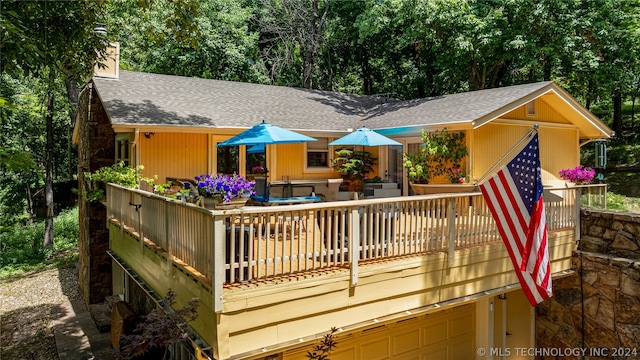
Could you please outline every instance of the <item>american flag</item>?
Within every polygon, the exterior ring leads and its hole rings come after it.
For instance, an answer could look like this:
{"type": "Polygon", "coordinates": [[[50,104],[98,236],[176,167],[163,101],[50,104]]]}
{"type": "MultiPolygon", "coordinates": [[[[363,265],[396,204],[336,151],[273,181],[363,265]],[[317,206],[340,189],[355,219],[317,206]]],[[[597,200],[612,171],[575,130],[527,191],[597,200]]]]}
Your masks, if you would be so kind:
{"type": "Polygon", "coordinates": [[[479,186],[484,198],[488,205],[511,259],[522,288],[532,307],[552,296],[552,285],[548,251],[546,221],[544,206],[540,164],[538,135],[536,131],[527,144],[514,158],[490,178],[479,186]]]}

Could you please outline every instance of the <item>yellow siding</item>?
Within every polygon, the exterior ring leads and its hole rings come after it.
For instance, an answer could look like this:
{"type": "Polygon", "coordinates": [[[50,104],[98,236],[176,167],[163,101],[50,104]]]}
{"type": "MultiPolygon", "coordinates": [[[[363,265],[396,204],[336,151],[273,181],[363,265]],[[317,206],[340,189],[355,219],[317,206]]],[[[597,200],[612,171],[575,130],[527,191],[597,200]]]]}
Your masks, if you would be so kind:
{"type": "Polygon", "coordinates": [[[183,178],[193,178],[196,176],[207,173],[207,134],[173,133],[156,133],[148,138],[142,133],[139,138],[139,149],[141,157],[141,164],[145,166],[144,175],[148,177],[158,176],[156,183],[165,183],[166,177],[183,178]]]}
{"type": "MultiPolygon", "coordinates": [[[[455,359],[466,360],[475,358],[475,343],[474,339],[475,329],[475,304],[467,304],[450,309],[413,317],[386,324],[377,324],[361,331],[353,333],[336,333],[335,338],[338,344],[335,350],[331,352],[330,358],[336,360],[407,359],[455,359]]],[[[283,353],[283,360],[298,360],[307,359],[306,354],[313,346],[306,346],[283,353]]]]}
{"type": "MultiPolygon", "coordinates": [[[[531,126],[507,124],[487,124],[475,130],[472,149],[474,162],[473,174],[478,180],[500,159],[530,130],[531,126]]],[[[553,180],[558,178],[558,173],[561,169],[575,166],[579,164],[579,142],[577,129],[545,127],[541,126],[539,130],[541,164],[543,172],[543,180],[553,180]]],[[[514,151],[511,156],[515,155],[514,151]]]]}
{"type": "Polygon", "coordinates": [[[527,106],[525,105],[518,108],[502,116],[502,118],[511,119],[541,121],[552,123],[570,124],[566,117],[545,101],[546,96],[535,100],[536,113],[533,117],[527,114],[527,106]]]}
{"type": "MultiPolygon", "coordinates": [[[[194,326],[204,339],[218,350],[222,358],[237,356],[246,352],[266,348],[270,354],[281,352],[292,345],[282,345],[306,337],[299,346],[310,345],[309,336],[325,332],[333,326],[348,326],[360,323],[358,331],[372,328],[367,322],[409,309],[417,309],[427,305],[451,300],[516,283],[517,279],[504,245],[500,243],[456,250],[451,268],[445,253],[435,253],[376,264],[360,265],[358,285],[351,289],[348,270],[254,287],[225,289],[223,296],[223,312],[217,315],[211,309],[212,300],[209,286],[188,275],[188,271],[178,269],[176,265],[168,266],[164,253],[147,248],[142,250],[137,240],[127,232],[121,232],[113,223],[110,227],[110,248],[152,288],[162,296],[169,287],[177,291],[181,303],[197,295],[202,301],[199,317],[194,326]]],[[[549,233],[551,265],[553,273],[571,268],[570,254],[574,247],[575,230],[549,233]]],[[[463,350],[474,343],[466,341],[460,346],[448,347],[458,338],[452,336],[433,346],[431,350],[463,350]]],[[[388,343],[377,344],[393,354],[393,342],[407,342],[414,337],[401,331],[394,340],[385,334],[388,343]]],[[[363,348],[364,343],[358,342],[354,354],[372,350],[363,348]]],[[[453,355],[448,358],[464,359],[465,355],[453,355]]],[[[473,317],[461,323],[472,323],[473,317]]],[[[461,321],[446,326],[456,326],[461,321]]]]}

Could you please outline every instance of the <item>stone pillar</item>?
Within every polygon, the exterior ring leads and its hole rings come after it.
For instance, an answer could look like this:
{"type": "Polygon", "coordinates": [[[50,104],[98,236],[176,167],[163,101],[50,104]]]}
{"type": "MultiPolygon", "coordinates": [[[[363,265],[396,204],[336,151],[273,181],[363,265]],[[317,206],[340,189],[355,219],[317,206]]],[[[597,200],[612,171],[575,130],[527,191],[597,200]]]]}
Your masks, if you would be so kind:
{"type": "Polygon", "coordinates": [[[79,286],[85,300],[88,304],[100,303],[112,293],[111,268],[111,260],[107,253],[109,246],[109,235],[106,224],[106,206],[100,202],[87,200],[87,182],[84,176],[84,172],[92,172],[104,166],[111,166],[115,161],[115,134],[112,129],[110,122],[98,97],[93,95],[92,82],[85,87],[80,95],[78,120],[78,154],[79,224],[79,286]]]}
{"type": "Polygon", "coordinates": [[[574,251],[572,262],[575,273],[563,278],[554,279],[553,286],[554,296],[536,307],[536,347],[541,348],[577,348],[586,349],[588,358],[624,358],[635,359],[640,358],[640,338],[637,333],[640,329],[640,253],[638,244],[640,239],[640,214],[628,214],[605,211],[582,210],[581,215],[581,228],[582,238],[579,250],[574,251]],[[595,354],[599,349],[630,352],[615,354],[595,354]]]}

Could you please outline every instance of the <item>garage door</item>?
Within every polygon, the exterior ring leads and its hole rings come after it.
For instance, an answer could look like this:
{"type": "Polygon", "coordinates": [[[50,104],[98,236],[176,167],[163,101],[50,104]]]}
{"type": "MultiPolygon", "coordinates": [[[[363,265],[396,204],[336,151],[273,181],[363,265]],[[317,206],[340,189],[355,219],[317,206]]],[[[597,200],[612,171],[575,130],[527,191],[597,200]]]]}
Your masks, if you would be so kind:
{"type": "MultiPolygon", "coordinates": [[[[475,358],[475,304],[468,304],[435,313],[408,318],[398,321],[377,325],[361,331],[349,334],[339,333],[336,338],[338,346],[328,357],[333,360],[380,360],[384,359],[407,360],[466,360],[475,358]]],[[[283,360],[298,360],[307,359],[305,353],[313,348],[309,346],[284,353],[283,360]]]]}

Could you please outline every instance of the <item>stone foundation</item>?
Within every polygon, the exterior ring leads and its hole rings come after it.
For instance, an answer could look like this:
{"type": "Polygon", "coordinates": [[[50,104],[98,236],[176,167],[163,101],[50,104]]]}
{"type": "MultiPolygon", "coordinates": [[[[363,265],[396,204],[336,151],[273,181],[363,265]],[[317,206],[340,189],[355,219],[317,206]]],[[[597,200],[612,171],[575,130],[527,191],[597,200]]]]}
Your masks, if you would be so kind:
{"type": "Polygon", "coordinates": [[[640,214],[629,214],[606,211],[583,210],[581,216],[581,229],[582,239],[578,250],[574,252],[572,261],[575,273],[570,276],[554,280],[554,297],[536,307],[536,340],[538,348],[583,348],[587,349],[604,348],[626,348],[629,356],[612,357],[610,353],[605,357],[592,356],[587,358],[596,359],[603,358],[640,359],[640,275],[640,214]]]}

